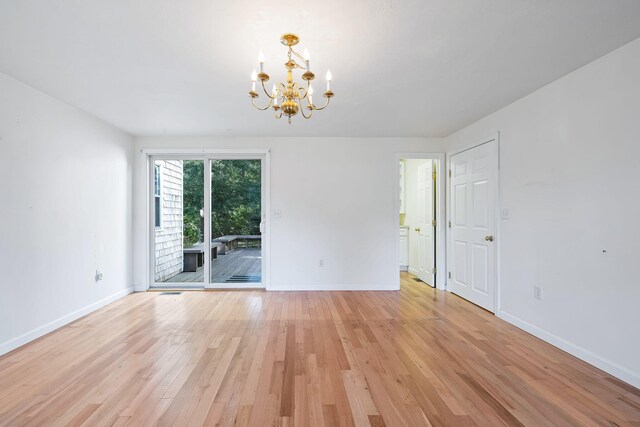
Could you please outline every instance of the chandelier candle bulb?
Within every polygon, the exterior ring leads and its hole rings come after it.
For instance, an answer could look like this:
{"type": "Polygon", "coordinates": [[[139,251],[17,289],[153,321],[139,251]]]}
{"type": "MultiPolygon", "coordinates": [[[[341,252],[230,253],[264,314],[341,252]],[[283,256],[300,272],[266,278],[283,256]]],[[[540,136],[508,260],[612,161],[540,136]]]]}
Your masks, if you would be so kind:
{"type": "Polygon", "coordinates": [[[264,73],[264,66],[265,58],[263,52],[260,52],[258,56],[258,58],[260,70],[261,73],[264,73]]]}
{"type": "Polygon", "coordinates": [[[331,91],[331,87],[332,75],[329,69],[326,74],[327,86],[327,91],[331,91]]]}
{"type": "Polygon", "coordinates": [[[257,74],[255,70],[256,69],[254,69],[251,75],[252,87],[252,92],[255,92],[256,90],[256,86],[257,74]]]}
{"type": "Polygon", "coordinates": [[[310,55],[307,49],[305,48],[302,55],[305,61],[305,66],[307,71],[310,71],[310,55]]]}
{"type": "Polygon", "coordinates": [[[313,92],[313,88],[311,85],[309,88],[308,95],[309,105],[312,106],[313,106],[313,102],[312,98],[313,92]]]}

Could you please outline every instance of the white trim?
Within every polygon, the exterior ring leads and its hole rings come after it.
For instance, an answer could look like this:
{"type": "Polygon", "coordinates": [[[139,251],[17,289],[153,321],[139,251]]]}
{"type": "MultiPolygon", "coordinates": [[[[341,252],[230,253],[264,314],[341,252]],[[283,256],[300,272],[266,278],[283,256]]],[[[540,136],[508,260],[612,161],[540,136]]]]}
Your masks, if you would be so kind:
{"type": "Polygon", "coordinates": [[[495,140],[499,140],[499,131],[487,137],[479,139],[475,142],[467,144],[455,149],[455,151],[449,152],[446,153],[448,160],[452,156],[477,147],[492,141],[495,140]],[[478,143],[477,141],[482,141],[478,143]]]}
{"type": "MultiPolygon", "coordinates": [[[[496,132],[492,137],[479,140],[483,142],[477,142],[469,144],[446,154],[446,164],[445,168],[446,182],[446,220],[447,224],[451,221],[451,178],[449,175],[451,164],[451,157],[495,140],[497,145],[497,165],[498,169],[497,174],[497,186],[494,216],[495,216],[496,232],[495,234],[497,243],[496,248],[494,269],[495,271],[494,314],[500,312],[501,276],[499,269],[501,265],[500,260],[501,241],[500,226],[500,218],[499,214],[501,203],[500,170],[500,133],[496,132]]],[[[447,259],[445,271],[447,278],[450,271],[449,259],[451,261],[451,232],[447,225],[446,230],[446,259],[447,259]]]]}
{"type": "Polygon", "coordinates": [[[263,222],[264,224],[262,233],[262,249],[261,253],[262,259],[262,286],[267,290],[271,290],[271,260],[270,256],[271,252],[271,192],[271,168],[270,149],[263,152],[262,160],[262,198],[263,222]]]}
{"type": "MultiPolygon", "coordinates": [[[[447,250],[445,228],[442,219],[446,217],[446,193],[445,180],[442,179],[442,171],[446,170],[445,157],[446,153],[422,152],[402,152],[395,153],[394,162],[394,172],[398,170],[398,164],[401,159],[429,159],[437,161],[436,196],[436,203],[438,207],[436,218],[437,223],[436,230],[436,270],[445,272],[445,274],[439,273],[436,276],[436,288],[442,290],[446,289],[446,264],[447,250]]],[[[396,238],[396,267],[400,266],[399,250],[400,248],[400,237],[397,230],[399,226],[398,218],[400,205],[399,198],[399,185],[394,185],[394,191],[395,197],[394,210],[395,220],[394,227],[396,238]]],[[[398,280],[396,290],[400,288],[400,278],[398,274],[398,280]]],[[[394,180],[398,183],[398,179],[394,180]]]]}
{"type": "Polygon", "coordinates": [[[416,269],[409,267],[408,266],[407,271],[410,273],[416,276],[418,275],[418,271],[416,269]]]}
{"type": "Polygon", "coordinates": [[[79,309],[59,318],[49,322],[19,336],[11,339],[0,344],[0,356],[45,335],[80,318],[105,306],[113,302],[130,294],[134,291],[134,287],[131,286],[103,299],[79,309]]]}
{"type": "Polygon", "coordinates": [[[501,172],[501,164],[500,159],[501,155],[500,132],[496,133],[495,138],[497,145],[497,165],[498,169],[497,174],[497,186],[496,209],[495,215],[496,233],[497,239],[496,243],[495,278],[495,297],[494,301],[496,314],[501,310],[501,264],[502,238],[501,230],[502,220],[500,214],[500,210],[502,205],[501,184],[500,174],[501,172]]]}
{"type": "Polygon", "coordinates": [[[276,284],[270,286],[269,291],[397,291],[398,287],[394,284],[377,285],[365,284],[286,284],[276,284]]]}
{"type": "Polygon", "coordinates": [[[143,155],[151,155],[155,156],[158,155],[162,156],[163,155],[172,156],[172,159],[176,159],[175,155],[188,157],[194,155],[228,155],[233,159],[239,157],[233,157],[238,155],[242,156],[247,155],[264,155],[270,153],[270,149],[162,149],[147,148],[139,150],[143,155]]]}
{"type": "Polygon", "coordinates": [[[206,290],[202,282],[163,282],[155,284],[148,289],[151,290],[160,290],[173,289],[196,290],[206,290]]]}
{"type": "MultiPolygon", "coordinates": [[[[211,194],[212,190],[212,182],[211,184],[212,175],[211,170],[213,162],[214,161],[210,158],[204,160],[204,169],[203,173],[204,183],[203,194],[204,198],[203,203],[203,218],[204,223],[203,232],[203,237],[205,249],[204,260],[204,274],[202,286],[206,289],[212,287],[211,281],[211,240],[212,214],[211,210],[212,206],[211,194]]],[[[183,207],[184,205],[184,197],[183,199],[183,207]]]]}
{"type": "Polygon", "coordinates": [[[147,233],[146,239],[147,245],[145,259],[147,263],[147,272],[143,286],[143,289],[135,289],[145,291],[150,287],[150,281],[152,277],[155,283],[155,250],[154,203],[153,179],[154,173],[154,159],[150,156],[146,154],[145,159],[146,174],[147,176],[145,184],[146,204],[146,225],[145,229],[147,233]]]}
{"type": "Polygon", "coordinates": [[[504,311],[497,311],[496,316],[513,325],[562,350],[590,364],[635,387],[640,388],[640,373],[631,371],[626,368],[588,350],[536,326],[504,311]]]}

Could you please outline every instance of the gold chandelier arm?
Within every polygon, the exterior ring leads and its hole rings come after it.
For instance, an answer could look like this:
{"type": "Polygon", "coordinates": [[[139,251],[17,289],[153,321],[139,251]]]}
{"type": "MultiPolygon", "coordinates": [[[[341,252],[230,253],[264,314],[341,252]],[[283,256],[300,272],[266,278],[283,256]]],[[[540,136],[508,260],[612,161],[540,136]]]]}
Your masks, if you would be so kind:
{"type": "Polygon", "coordinates": [[[314,106],[313,109],[316,110],[322,110],[326,108],[329,105],[330,101],[331,98],[327,96],[325,105],[321,107],[318,107],[314,106]]]}
{"type": "Polygon", "coordinates": [[[302,87],[298,90],[303,91],[304,91],[304,96],[303,96],[299,99],[303,100],[307,98],[308,97],[308,93],[310,85],[311,84],[309,80],[307,80],[307,87],[305,88],[302,87]]]}
{"type": "Polygon", "coordinates": [[[310,109],[309,112],[309,116],[305,115],[304,111],[306,108],[301,106],[300,110],[302,115],[305,119],[310,119],[313,113],[313,109],[310,109]]]}
{"type": "Polygon", "coordinates": [[[271,96],[267,91],[265,86],[264,81],[261,81],[261,85],[266,96],[272,100],[276,97],[271,96]]]}
{"type": "Polygon", "coordinates": [[[263,108],[260,107],[256,105],[255,100],[255,98],[252,98],[252,104],[255,108],[259,110],[264,111],[270,108],[273,101],[273,99],[270,99],[268,105],[263,108]]]}

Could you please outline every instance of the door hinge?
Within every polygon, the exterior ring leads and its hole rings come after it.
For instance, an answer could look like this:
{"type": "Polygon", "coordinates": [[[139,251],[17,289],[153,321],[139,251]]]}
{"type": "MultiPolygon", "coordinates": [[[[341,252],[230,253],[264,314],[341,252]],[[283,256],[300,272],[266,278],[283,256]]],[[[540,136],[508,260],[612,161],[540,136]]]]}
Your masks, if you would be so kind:
{"type": "Polygon", "coordinates": [[[436,181],[437,177],[437,174],[435,170],[432,174],[432,177],[433,181],[436,181]]]}
{"type": "Polygon", "coordinates": [[[435,266],[432,270],[432,274],[436,275],[437,273],[437,269],[435,266]]]}
{"type": "Polygon", "coordinates": [[[448,272],[448,278],[451,279],[452,277],[452,276],[451,272],[448,272]]]}
{"type": "Polygon", "coordinates": [[[451,228],[451,221],[448,221],[448,228],[451,228]]]}
{"type": "Polygon", "coordinates": [[[451,178],[452,174],[451,169],[449,169],[448,173],[450,178],[451,178]]]}
{"type": "Polygon", "coordinates": [[[435,227],[437,226],[437,220],[434,219],[432,222],[432,226],[435,227]]]}

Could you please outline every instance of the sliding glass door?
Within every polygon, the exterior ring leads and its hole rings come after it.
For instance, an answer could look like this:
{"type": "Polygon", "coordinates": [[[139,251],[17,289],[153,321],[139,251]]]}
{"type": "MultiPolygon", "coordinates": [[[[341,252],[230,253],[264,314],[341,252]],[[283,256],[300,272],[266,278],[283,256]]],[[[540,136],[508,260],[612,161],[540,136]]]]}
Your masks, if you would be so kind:
{"type": "Polygon", "coordinates": [[[264,159],[247,156],[239,158],[229,157],[190,157],[157,155],[150,157],[150,200],[151,260],[150,271],[152,287],[218,288],[233,288],[262,287],[263,255],[262,233],[264,218],[263,204],[264,182],[264,159]]]}

